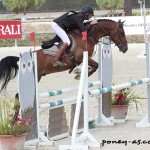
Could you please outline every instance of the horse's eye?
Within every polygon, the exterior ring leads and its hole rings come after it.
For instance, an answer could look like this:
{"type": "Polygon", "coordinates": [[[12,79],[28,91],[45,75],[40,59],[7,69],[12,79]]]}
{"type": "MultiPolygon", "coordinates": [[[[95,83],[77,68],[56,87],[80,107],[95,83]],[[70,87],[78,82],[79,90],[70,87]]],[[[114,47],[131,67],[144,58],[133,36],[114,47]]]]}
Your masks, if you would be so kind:
{"type": "Polygon", "coordinates": [[[125,36],[125,33],[123,32],[120,33],[122,38],[123,37],[125,36]]]}

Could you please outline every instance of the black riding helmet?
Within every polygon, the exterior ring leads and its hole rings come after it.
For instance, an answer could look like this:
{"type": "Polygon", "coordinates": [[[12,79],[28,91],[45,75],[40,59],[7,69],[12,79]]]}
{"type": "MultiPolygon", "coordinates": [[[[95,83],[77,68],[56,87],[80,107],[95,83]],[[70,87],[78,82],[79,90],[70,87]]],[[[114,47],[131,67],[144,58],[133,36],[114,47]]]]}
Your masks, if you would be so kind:
{"type": "Polygon", "coordinates": [[[94,12],[91,6],[87,5],[85,7],[84,5],[81,9],[81,12],[87,13],[91,13],[94,17],[94,12]]]}

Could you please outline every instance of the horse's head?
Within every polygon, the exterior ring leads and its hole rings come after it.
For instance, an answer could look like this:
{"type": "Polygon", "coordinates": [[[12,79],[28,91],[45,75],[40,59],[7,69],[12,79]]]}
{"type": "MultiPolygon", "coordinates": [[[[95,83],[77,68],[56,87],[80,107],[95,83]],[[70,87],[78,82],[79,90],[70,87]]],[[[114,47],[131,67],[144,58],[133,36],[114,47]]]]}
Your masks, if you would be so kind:
{"type": "Polygon", "coordinates": [[[124,30],[123,25],[124,22],[121,22],[120,20],[117,22],[107,19],[101,19],[97,20],[98,22],[98,24],[95,24],[91,29],[89,33],[91,37],[91,39],[93,38],[95,42],[99,42],[98,41],[101,37],[108,36],[109,36],[111,40],[116,44],[120,51],[122,51],[124,54],[128,49],[128,47],[126,37],[124,30]]]}
{"type": "Polygon", "coordinates": [[[121,20],[119,20],[114,27],[114,29],[110,31],[109,35],[111,39],[119,49],[120,51],[124,53],[128,50],[128,46],[125,33],[124,31],[123,24],[125,22],[121,22],[121,20]]]}

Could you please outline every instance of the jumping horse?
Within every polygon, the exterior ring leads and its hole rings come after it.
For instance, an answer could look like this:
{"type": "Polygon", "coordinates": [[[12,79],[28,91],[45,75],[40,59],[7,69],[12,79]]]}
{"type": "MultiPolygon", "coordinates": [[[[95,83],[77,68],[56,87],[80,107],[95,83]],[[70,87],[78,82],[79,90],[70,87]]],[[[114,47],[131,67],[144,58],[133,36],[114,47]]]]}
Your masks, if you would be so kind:
{"type": "MultiPolygon", "coordinates": [[[[105,36],[109,36],[110,40],[114,42],[114,44],[118,47],[121,52],[125,53],[128,49],[127,41],[126,38],[123,26],[124,21],[122,23],[120,19],[118,22],[106,19],[99,19],[97,24],[94,25],[89,29],[88,34],[88,39],[87,37],[88,42],[88,46],[87,48],[89,57],[88,58],[88,63],[89,67],[88,74],[89,76],[93,74],[97,69],[98,67],[98,63],[94,61],[91,57],[93,53],[95,44],[99,42],[99,39],[105,36]]],[[[68,65],[60,66],[53,66],[52,63],[54,59],[54,56],[44,55],[42,49],[36,51],[37,53],[37,59],[38,77],[38,81],[40,81],[41,77],[51,73],[60,72],[67,70],[69,70],[69,74],[73,71],[75,67],[81,64],[83,59],[83,52],[86,48],[85,47],[85,41],[82,41],[82,33],[78,30],[76,29],[71,31],[67,34],[69,34],[73,37],[75,44],[74,50],[68,54],[64,54],[63,59],[64,63],[68,65]]],[[[18,67],[17,62],[19,61],[19,57],[11,56],[7,56],[0,61],[0,80],[2,84],[0,91],[0,92],[7,87],[8,84],[11,79],[15,78],[18,72],[18,67]]]]}

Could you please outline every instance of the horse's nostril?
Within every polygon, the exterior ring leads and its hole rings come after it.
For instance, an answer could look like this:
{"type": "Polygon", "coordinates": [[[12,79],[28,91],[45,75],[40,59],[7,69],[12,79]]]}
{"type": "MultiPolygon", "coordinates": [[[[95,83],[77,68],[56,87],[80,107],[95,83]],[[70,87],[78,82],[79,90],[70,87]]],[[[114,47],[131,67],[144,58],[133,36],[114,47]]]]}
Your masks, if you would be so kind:
{"type": "Polygon", "coordinates": [[[126,49],[122,52],[125,53],[126,53],[127,49],[126,49]]]}

